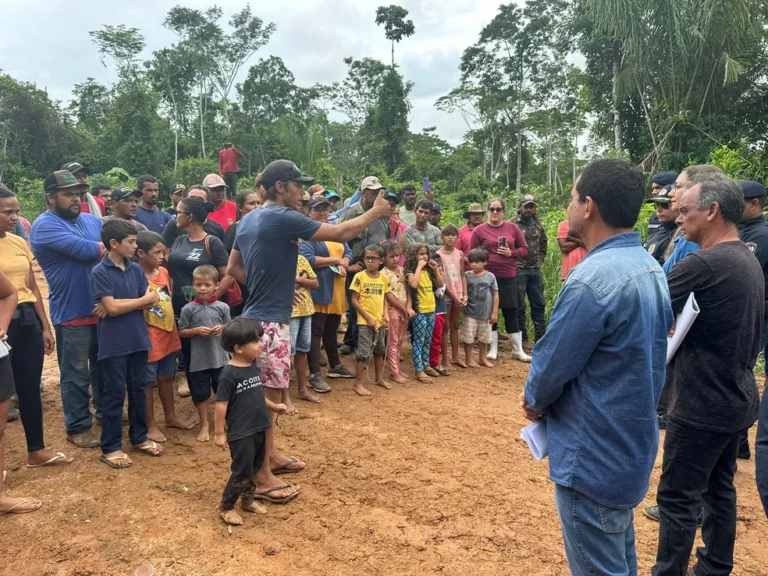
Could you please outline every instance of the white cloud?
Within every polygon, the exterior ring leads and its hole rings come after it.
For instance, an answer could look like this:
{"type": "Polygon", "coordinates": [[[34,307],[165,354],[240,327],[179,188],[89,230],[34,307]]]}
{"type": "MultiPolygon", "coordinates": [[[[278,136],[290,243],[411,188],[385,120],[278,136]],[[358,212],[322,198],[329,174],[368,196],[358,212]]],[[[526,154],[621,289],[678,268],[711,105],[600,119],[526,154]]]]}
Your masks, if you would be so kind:
{"type": "MultiPolygon", "coordinates": [[[[29,31],[22,37],[16,34],[0,35],[0,68],[17,79],[32,82],[47,89],[54,99],[69,100],[73,85],[91,77],[106,83],[116,81],[115,69],[103,65],[87,32],[108,24],[140,28],[147,42],[146,58],[154,51],[175,42],[175,36],[161,25],[169,8],[177,4],[202,9],[217,4],[224,9],[224,19],[246,5],[244,0],[134,0],[128,1],[79,0],[75,6],[53,0],[3,0],[3,19],[8,29],[29,31]]],[[[280,56],[301,85],[342,81],[346,72],[343,58],[350,56],[357,58],[370,57],[390,62],[390,44],[374,21],[376,8],[389,2],[381,0],[293,0],[289,3],[274,1],[251,3],[252,9],[263,21],[277,24],[277,31],[267,45],[255,55],[251,63],[269,55],[280,56]]],[[[460,143],[466,127],[459,115],[440,112],[434,108],[435,100],[457,85],[459,80],[459,61],[464,49],[476,41],[480,30],[496,13],[500,0],[412,0],[397,2],[410,11],[409,17],[415,22],[416,34],[395,46],[395,59],[406,79],[415,83],[412,98],[411,128],[416,132],[427,126],[437,126],[438,134],[452,143],[460,143]]]]}

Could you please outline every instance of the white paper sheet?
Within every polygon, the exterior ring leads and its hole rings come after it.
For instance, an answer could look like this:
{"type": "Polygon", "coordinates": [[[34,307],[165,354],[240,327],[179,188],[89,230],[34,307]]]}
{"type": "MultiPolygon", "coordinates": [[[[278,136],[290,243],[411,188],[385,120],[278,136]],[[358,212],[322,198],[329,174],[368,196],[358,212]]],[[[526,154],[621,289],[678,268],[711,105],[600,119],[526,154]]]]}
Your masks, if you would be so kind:
{"type": "Polygon", "coordinates": [[[676,316],[676,324],[674,336],[668,338],[668,345],[666,362],[669,363],[674,356],[698,315],[700,311],[693,292],[691,293],[681,313],[676,316]]]}
{"type": "Polygon", "coordinates": [[[0,341],[0,359],[5,357],[9,355],[9,351],[11,350],[11,346],[6,342],[2,341],[0,341]]]}
{"type": "Polygon", "coordinates": [[[547,439],[546,420],[543,418],[521,429],[521,438],[526,441],[533,456],[537,460],[541,460],[548,455],[547,439]]]}

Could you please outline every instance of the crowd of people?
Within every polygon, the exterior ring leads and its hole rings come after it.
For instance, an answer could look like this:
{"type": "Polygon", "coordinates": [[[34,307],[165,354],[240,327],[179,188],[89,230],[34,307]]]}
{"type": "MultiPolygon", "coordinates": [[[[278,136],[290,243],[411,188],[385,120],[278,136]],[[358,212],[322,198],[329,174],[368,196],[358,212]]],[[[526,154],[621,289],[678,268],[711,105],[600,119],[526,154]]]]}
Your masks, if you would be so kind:
{"type": "MultiPolygon", "coordinates": [[[[234,504],[249,512],[264,512],[257,500],[284,504],[299,496],[301,487],[278,477],[303,471],[307,463],[277,450],[273,425],[278,415],[298,412],[288,386],[294,371],[298,399],[319,404],[331,388],[327,380],[348,379],[359,396],[405,383],[408,341],[413,378],[424,385],[462,370],[490,367],[499,356],[499,335],[506,333],[513,360],[532,364],[520,403],[527,418],[547,420],[550,465],[569,563],[574,574],[636,574],[632,509],[645,497],[662,427],[667,429],[658,505],[643,512],[661,523],[656,575],[685,573],[698,521],[703,524],[705,546],[698,551],[698,574],[726,574],[732,565],[736,515],[733,481],[737,457],[751,457],[746,431],[757,420],[758,392],[752,370],[768,339],[764,324],[768,252],[768,225],[762,213],[766,191],[758,182],[732,182],[713,166],[692,166],[681,172],[654,175],[650,201],[656,206],[645,245],[633,231],[644,199],[643,175],[625,161],[605,160],[588,164],[576,183],[556,240],[562,256],[562,289],[547,327],[542,268],[549,248],[534,196],[523,195],[511,220],[504,198],[468,206],[463,227],[441,223],[441,210],[429,188],[420,200],[414,187],[388,191],[375,176],[366,176],[348,202],[303,175],[290,160],[273,161],[257,179],[257,189],[230,194],[237,184],[237,150],[228,142],[220,157],[220,174],[209,174],[200,185],[172,185],[168,210],[159,209],[159,183],[151,174],[139,177],[135,187],[89,186],[86,168],[74,161],[45,178],[46,210],[25,233],[14,192],[0,186],[0,333],[9,346],[0,347],[0,466],[3,433],[15,393],[27,443],[29,466],[62,466],[74,460],[64,452],[44,448],[41,385],[43,357],[56,351],[67,441],[82,449],[101,448],[100,461],[117,470],[135,464],[122,445],[122,423],[127,423],[131,452],[160,458],[166,437],[154,413],[154,389],[162,401],[164,428],[197,429],[197,441],[210,441],[209,404],[214,395],[214,445],[229,448],[233,466],[218,511],[226,524],[242,524],[234,504]],[[665,368],[667,335],[691,292],[702,311],[671,363],[665,368]],[[31,267],[36,259],[49,285],[49,320],[31,267]],[[190,397],[196,409],[190,421],[176,415],[176,396],[190,397]],[[526,328],[526,298],[529,305],[534,348],[526,328]],[[354,371],[341,362],[343,355],[355,355],[354,371]],[[336,341],[344,317],[347,325],[342,345],[336,341]]],[[[42,506],[36,498],[13,498],[0,491],[0,513],[27,513],[42,506]]],[[[768,511],[766,433],[764,425],[758,433],[758,479],[768,511]]]]}

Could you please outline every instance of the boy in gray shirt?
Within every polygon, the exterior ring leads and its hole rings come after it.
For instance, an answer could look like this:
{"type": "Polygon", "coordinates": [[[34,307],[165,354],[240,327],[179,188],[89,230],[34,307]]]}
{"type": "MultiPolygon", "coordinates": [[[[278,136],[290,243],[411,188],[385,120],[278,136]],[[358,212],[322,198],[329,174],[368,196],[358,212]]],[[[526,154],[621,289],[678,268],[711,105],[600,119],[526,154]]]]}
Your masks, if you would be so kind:
{"type": "Polygon", "coordinates": [[[193,273],[193,285],[196,295],[195,299],[182,308],[178,325],[180,337],[191,339],[191,349],[188,382],[193,402],[197,409],[200,420],[200,429],[197,440],[203,442],[209,440],[208,406],[211,390],[217,391],[219,371],[229,362],[229,356],[221,344],[220,337],[224,327],[230,320],[230,310],[228,305],[214,298],[214,293],[219,285],[219,273],[213,266],[204,265],[196,268],[193,273]]]}
{"type": "Polygon", "coordinates": [[[467,257],[472,271],[466,272],[468,298],[460,333],[460,341],[464,344],[465,360],[468,367],[478,367],[478,363],[472,361],[472,347],[476,337],[478,341],[479,355],[479,364],[488,367],[494,366],[486,357],[487,347],[491,340],[491,325],[497,321],[499,301],[497,280],[492,273],[485,271],[485,267],[488,261],[488,252],[482,248],[475,248],[469,252],[467,257]]]}

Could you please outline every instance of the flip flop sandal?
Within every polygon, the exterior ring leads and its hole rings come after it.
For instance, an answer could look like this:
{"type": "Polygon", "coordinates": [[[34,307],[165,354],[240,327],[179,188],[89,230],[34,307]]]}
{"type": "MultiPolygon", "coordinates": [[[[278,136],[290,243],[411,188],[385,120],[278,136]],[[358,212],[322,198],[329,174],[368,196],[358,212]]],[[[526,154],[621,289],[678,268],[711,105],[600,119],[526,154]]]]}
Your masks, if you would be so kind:
{"type": "Polygon", "coordinates": [[[146,445],[142,446],[137,445],[133,445],[132,448],[133,451],[140,452],[144,453],[153,457],[159,457],[164,454],[164,450],[161,449],[156,442],[152,441],[151,444],[146,445]]]}
{"type": "Polygon", "coordinates": [[[427,375],[431,377],[435,377],[440,376],[440,375],[439,371],[432,367],[429,367],[424,369],[424,373],[427,375]]]}
{"type": "Polygon", "coordinates": [[[290,483],[284,485],[272,488],[263,492],[254,492],[254,499],[267,501],[273,503],[282,504],[290,501],[297,497],[299,493],[298,491],[294,492],[287,496],[280,498],[270,496],[271,493],[293,487],[290,483]]]}
{"type": "Polygon", "coordinates": [[[47,466],[54,466],[73,463],[74,458],[67,458],[65,454],[61,452],[56,452],[55,455],[43,463],[41,464],[27,464],[27,468],[37,468],[47,466]]]}
{"type": "Polygon", "coordinates": [[[0,515],[11,514],[22,514],[32,512],[38,510],[42,506],[42,502],[40,501],[36,504],[32,504],[27,498],[22,498],[20,502],[16,503],[15,505],[10,508],[6,510],[0,510],[0,515]],[[24,509],[17,509],[21,506],[28,505],[32,505],[32,508],[24,509]]]}
{"type": "Polygon", "coordinates": [[[295,463],[299,462],[299,460],[291,457],[284,465],[280,466],[272,471],[273,476],[274,475],[291,474],[301,472],[306,468],[306,464],[300,468],[291,468],[290,466],[295,463]]]}
{"type": "Polygon", "coordinates": [[[415,379],[422,383],[432,383],[432,379],[430,377],[426,376],[416,376],[415,379]]]}
{"type": "Polygon", "coordinates": [[[434,369],[437,373],[440,376],[445,377],[450,376],[450,374],[446,369],[441,367],[438,367],[434,369]]]}
{"type": "Polygon", "coordinates": [[[117,462],[122,461],[124,462],[128,460],[128,455],[116,456],[108,457],[104,455],[101,455],[99,460],[114,469],[123,469],[128,468],[132,466],[132,462],[127,462],[123,465],[118,464],[117,462]]]}

